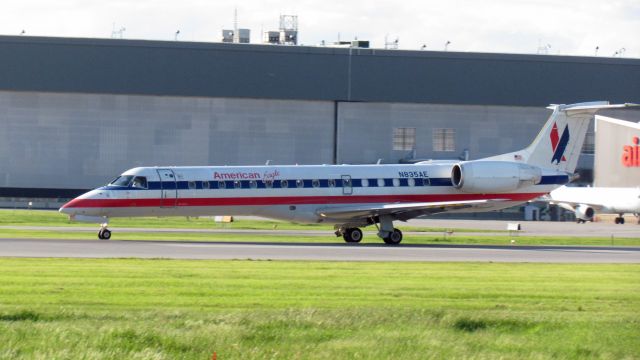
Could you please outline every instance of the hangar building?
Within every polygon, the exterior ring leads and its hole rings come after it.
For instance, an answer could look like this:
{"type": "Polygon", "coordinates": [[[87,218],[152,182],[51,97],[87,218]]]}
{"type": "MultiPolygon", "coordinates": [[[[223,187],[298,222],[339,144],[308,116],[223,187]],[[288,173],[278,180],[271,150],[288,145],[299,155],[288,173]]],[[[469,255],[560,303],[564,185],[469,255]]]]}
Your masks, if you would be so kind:
{"type": "MultiPolygon", "coordinates": [[[[640,102],[640,59],[420,51],[135,40],[0,36],[0,198],[6,200],[32,198],[64,199],[106,183],[126,169],[137,166],[263,164],[270,159],[272,164],[373,163],[381,159],[384,164],[423,159],[479,158],[524,147],[532,140],[550,113],[544,108],[550,103],[568,103],[597,100],[617,102],[640,102]]],[[[609,111],[603,114],[638,122],[639,111],[609,111]]],[[[593,158],[581,167],[592,169],[593,158]]]]}

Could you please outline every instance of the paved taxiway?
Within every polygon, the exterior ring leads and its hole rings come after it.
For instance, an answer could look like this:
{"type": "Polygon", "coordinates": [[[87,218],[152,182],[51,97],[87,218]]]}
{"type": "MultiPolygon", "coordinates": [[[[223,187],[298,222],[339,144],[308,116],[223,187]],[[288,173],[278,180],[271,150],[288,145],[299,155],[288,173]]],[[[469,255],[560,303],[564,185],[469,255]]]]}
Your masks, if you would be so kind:
{"type": "Polygon", "coordinates": [[[57,240],[0,239],[0,257],[58,257],[81,258],[122,258],[127,257],[185,259],[243,259],[266,260],[315,260],[352,261],[432,261],[527,262],[572,263],[640,263],[640,248],[628,247],[587,247],[523,246],[475,246],[433,245],[402,245],[393,247],[374,244],[327,244],[247,243],[143,241],[57,240]]]}

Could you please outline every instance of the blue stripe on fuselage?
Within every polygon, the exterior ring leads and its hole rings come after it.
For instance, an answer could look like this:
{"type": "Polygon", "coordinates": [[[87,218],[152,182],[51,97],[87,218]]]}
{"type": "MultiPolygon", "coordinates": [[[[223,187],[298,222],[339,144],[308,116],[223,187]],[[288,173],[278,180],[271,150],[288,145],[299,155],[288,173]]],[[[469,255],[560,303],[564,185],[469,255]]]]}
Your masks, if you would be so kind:
{"type": "Polygon", "coordinates": [[[569,183],[569,176],[567,175],[554,175],[550,176],[543,176],[539,184],[537,185],[549,185],[556,184],[563,185],[569,183]]]}
{"type": "MultiPolygon", "coordinates": [[[[98,188],[100,190],[125,190],[129,191],[148,190],[158,190],[162,189],[173,190],[177,188],[178,190],[213,189],[264,189],[268,188],[265,182],[261,180],[243,180],[233,181],[228,180],[224,181],[208,181],[209,188],[202,186],[207,181],[191,181],[193,187],[189,187],[190,181],[164,182],[148,182],[148,189],[108,185],[98,188]]],[[[318,179],[315,187],[313,179],[302,179],[302,186],[298,186],[297,179],[286,179],[281,180],[274,180],[269,188],[283,188],[283,184],[288,188],[318,188],[343,187],[343,179],[332,179],[335,185],[330,187],[330,179],[318,179]]],[[[357,188],[398,187],[411,187],[409,184],[409,178],[398,178],[399,185],[394,187],[394,178],[388,178],[382,179],[384,184],[379,186],[377,178],[369,178],[367,186],[363,186],[363,179],[351,179],[352,187],[357,188]]],[[[448,187],[452,186],[451,178],[414,178],[414,187],[433,186],[448,187]]],[[[565,184],[569,182],[569,177],[566,175],[551,175],[542,177],[539,185],[565,184]]]]}

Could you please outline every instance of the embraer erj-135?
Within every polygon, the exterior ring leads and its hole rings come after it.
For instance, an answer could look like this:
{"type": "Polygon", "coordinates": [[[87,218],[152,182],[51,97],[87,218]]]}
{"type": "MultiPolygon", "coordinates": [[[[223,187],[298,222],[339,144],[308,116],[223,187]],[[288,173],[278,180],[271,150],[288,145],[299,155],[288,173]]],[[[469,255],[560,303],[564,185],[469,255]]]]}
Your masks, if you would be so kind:
{"type": "Polygon", "coordinates": [[[414,164],[370,165],[256,166],[152,167],[140,167],[128,170],[107,185],[88,192],[72,200],[60,208],[60,212],[68,214],[72,220],[102,223],[98,235],[99,239],[109,239],[112,233],[107,229],[108,219],[113,217],[168,216],[253,215],[296,222],[334,224],[336,236],[342,236],[346,242],[360,242],[363,236],[360,227],[376,225],[379,237],[387,244],[399,244],[403,233],[392,224],[395,220],[405,221],[415,217],[444,212],[472,212],[498,210],[527,202],[569,182],[575,169],[590,119],[598,109],[625,107],[630,104],[610,105],[607,101],[551,106],[552,114],[531,145],[519,151],[472,161],[427,161],[414,164]]]}

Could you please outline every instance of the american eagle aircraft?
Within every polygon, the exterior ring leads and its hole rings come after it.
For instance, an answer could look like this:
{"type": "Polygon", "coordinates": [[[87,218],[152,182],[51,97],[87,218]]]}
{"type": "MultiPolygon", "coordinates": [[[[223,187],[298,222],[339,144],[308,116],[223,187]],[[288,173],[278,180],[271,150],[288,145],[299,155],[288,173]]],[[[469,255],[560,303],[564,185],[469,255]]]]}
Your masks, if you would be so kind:
{"type": "Polygon", "coordinates": [[[107,185],[88,192],[70,201],[60,208],[60,212],[68,214],[72,220],[102,223],[97,236],[101,239],[109,239],[108,219],[113,217],[172,216],[252,215],[297,222],[333,224],[336,236],[342,236],[346,242],[360,242],[363,237],[361,227],[372,225],[377,226],[377,235],[388,244],[400,244],[403,232],[393,226],[394,221],[403,221],[420,216],[445,212],[472,212],[498,210],[527,202],[569,182],[575,169],[589,122],[598,109],[625,107],[630,104],[611,105],[607,102],[590,102],[567,105],[551,105],[552,114],[532,144],[523,150],[472,161],[427,161],[413,164],[355,165],[151,167],[140,167],[127,170],[107,185]]]}

